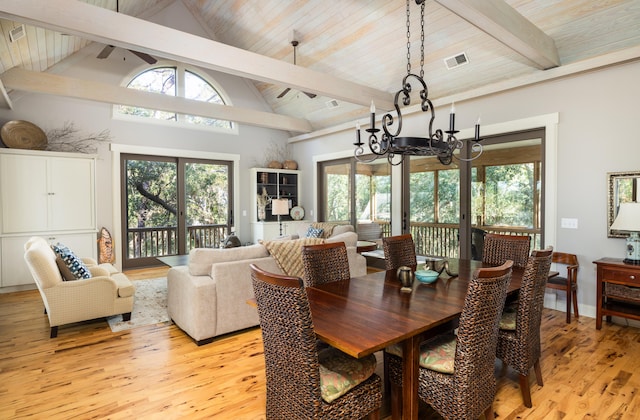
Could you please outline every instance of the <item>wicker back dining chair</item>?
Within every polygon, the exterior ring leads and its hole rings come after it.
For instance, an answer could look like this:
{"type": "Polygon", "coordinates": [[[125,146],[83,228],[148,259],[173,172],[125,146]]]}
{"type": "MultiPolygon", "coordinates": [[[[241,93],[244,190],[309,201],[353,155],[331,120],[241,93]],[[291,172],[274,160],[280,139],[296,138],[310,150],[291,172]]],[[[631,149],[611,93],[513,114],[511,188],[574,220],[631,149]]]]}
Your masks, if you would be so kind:
{"type": "Polygon", "coordinates": [[[497,234],[486,234],[484,240],[482,258],[482,262],[495,266],[503,264],[506,260],[512,260],[515,267],[523,268],[527,264],[530,252],[530,236],[505,235],[497,234]]]}
{"type": "Polygon", "coordinates": [[[550,247],[544,250],[537,250],[533,251],[524,270],[519,293],[519,300],[512,306],[506,307],[501,320],[496,355],[505,364],[514,368],[519,375],[519,383],[525,407],[532,407],[529,380],[529,372],[534,368],[538,385],[543,386],[540,364],[541,349],[540,338],[540,329],[545,287],[548,278],[552,257],[553,249],[550,247]]]}
{"type": "Polygon", "coordinates": [[[385,260],[385,270],[395,270],[402,266],[416,266],[417,262],[415,250],[415,245],[413,240],[411,234],[405,234],[389,237],[382,237],[385,260]]]}
{"type": "Polygon", "coordinates": [[[250,264],[251,275],[260,321],[264,350],[267,394],[266,399],[266,419],[332,419],[361,418],[378,419],[382,402],[381,379],[374,371],[377,364],[374,354],[360,359],[353,358],[331,347],[318,352],[308,299],[302,279],[265,272],[254,264],[250,264]],[[338,385],[349,384],[339,392],[338,385]]]}
{"type": "Polygon", "coordinates": [[[566,291],[566,322],[571,323],[571,307],[573,301],[573,308],[576,319],[579,317],[577,297],[577,273],[579,268],[578,257],[574,254],[559,252],[554,252],[552,258],[552,263],[559,264],[566,266],[567,271],[567,275],[565,276],[560,275],[549,278],[546,287],[552,289],[566,291]]]}
{"type": "Polygon", "coordinates": [[[306,287],[313,286],[333,281],[346,280],[350,279],[350,271],[347,250],[344,242],[337,242],[333,243],[326,243],[314,245],[307,245],[302,247],[302,259],[304,271],[303,281],[306,287]]]}
{"type": "MultiPolygon", "coordinates": [[[[418,396],[446,419],[478,419],[483,412],[487,419],[493,419],[493,402],[496,390],[496,380],[494,374],[495,353],[498,331],[498,325],[503,309],[512,271],[513,261],[508,261],[499,267],[482,268],[475,271],[469,283],[468,290],[460,317],[457,335],[452,331],[437,336],[421,344],[418,396]]],[[[396,355],[390,355],[388,359],[391,384],[392,413],[396,416],[400,414],[399,410],[402,381],[402,360],[396,355]]]]}

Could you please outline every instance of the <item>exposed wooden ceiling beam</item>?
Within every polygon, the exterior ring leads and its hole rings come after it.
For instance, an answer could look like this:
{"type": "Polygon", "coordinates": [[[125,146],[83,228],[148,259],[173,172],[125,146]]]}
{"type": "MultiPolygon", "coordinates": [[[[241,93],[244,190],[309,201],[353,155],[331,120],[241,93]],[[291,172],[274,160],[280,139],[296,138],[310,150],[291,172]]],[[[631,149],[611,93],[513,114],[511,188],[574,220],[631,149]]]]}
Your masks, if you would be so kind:
{"type": "Polygon", "coordinates": [[[502,0],[435,0],[436,2],[480,29],[531,61],[540,69],[549,69],[560,65],[560,58],[553,39],[524,17],[502,0]]]}
{"type": "Polygon", "coordinates": [[[0,82],[0,106],[3,108],[9,109],[13,109],[13,105],[4,85],[3,85],[1,79],[0,82]]]}
{"type": "Polygon", "coordinates": [[[74,35],[101,43],[144,52],[170,59],[254,80],[286,86],[359,105],[368,106],[372,99],[381,109],[388,110],[393,109],[393,94],[288,63],[146,21],[74,0],[0,0],[0,17],[74,35]]]}
{"type": "Polygon", "coordinates": [[[172,96],[140,91],[121,87],[117,87],[103,83],[26,70],[14,67],[1,75],[2,82],[7,88],[19,90],[95,101],[104,103],[117,104],[141,107],[231,121],[268,128],[305,133],[309,132],[313,129],[308,121],[287,116],[254,110],[209,103],[172,96]]]}

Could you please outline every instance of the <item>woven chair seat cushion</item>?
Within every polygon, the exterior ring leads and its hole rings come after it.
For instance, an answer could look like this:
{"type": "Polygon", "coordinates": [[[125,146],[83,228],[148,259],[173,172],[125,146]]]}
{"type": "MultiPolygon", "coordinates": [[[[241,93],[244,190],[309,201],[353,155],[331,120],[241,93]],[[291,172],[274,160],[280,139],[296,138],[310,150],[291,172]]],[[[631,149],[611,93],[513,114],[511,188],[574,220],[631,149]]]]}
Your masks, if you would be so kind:
{"type": "Polygon", "coordinates": [[[499,328],[503,330],[516,331],[516,325],[517,305],[510,305],[505,308],[500,319],[499,328]]]}
{"type": "MultiPolygon", "coordinates": [[[[420,349],[419,366],[425,368],[438,372],[448,374],[454,374],[454,364],[457,341],[456,336],[452,333],[447,333],[435,337],[422,343],[420,349]]],[[[385,351],[398,357],[402,357],[402,349],[399,344],[395,344],[386,348],[385,351]]]]}
{"type": "Polygon", "coordinates": [[[321,395],[324,401],[330,403],[369,378],[375,371],[377,364],[377,360],[373,354],[360,359],[352,357],[332,347],[329,347],[318,352],[321,391],[321,395]]]}

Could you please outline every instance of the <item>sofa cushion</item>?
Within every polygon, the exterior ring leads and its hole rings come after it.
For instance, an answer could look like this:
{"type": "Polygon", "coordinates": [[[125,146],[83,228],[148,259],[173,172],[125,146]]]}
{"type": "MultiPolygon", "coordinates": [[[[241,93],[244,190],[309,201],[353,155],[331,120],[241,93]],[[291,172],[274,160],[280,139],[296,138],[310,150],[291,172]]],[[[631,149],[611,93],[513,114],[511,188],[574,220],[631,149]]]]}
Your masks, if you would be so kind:
{"type": "Polygon", "coordinates": [[[357,247],[357,234],[352,231],[347,231],[330,237],[325,240],[325,242],[330,243],[340,242],[344,242],[346,247],[357,247]]]}
{"type": "Polygon", "coordinates": [[[346,224],[343,224],[339,225],[335,225],[334,230],[333,228],[332,234],[333,236],[341,234],[347,232],[355,232],[355,231],[352,225],[346,224]]]}
{"type": "Polygon", "coordinates": [[[283,271],[285,273],[290,276],[303,277],[304,271],[302,260],[302,247],[305,245],[312,245],[324,243],[324,239],[320,238],[301,238],[301,239],[286,241],[268,241],[264,243],[267,249],[276,261],[278,265],[283,271]]]}
{"type": "Polygon", "coordinates": [[[81,259],[76,256],[69,248],[60,243],[51,246],[56,255],[60,257],[69,270],[72,275],[77,279],[83,278],[86,279],[91,278],[91,273],[81,259]]]}
{"type": "Polygon", "coordinates": [[[202,276],[209,275],[211,269],[211,265],[220,262],[233,261],[257,258],[266,257],[270,254],[262,244],[255,245],[225,249],[203,248],[196,248],[191,250],[189,256],[189,274],[197,276],[202,276]]]}

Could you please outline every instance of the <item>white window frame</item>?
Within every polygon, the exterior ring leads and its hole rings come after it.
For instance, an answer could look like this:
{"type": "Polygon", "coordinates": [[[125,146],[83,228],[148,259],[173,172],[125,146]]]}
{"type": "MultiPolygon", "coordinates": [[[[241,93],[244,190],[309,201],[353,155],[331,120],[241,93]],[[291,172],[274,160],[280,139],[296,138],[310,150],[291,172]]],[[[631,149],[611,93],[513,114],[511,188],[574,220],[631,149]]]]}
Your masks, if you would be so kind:
{"type": "MultiPolygon", "coordinates": [[[[135,70],[129,73],[122,81],[121,86],[126,88],[133,79],[144,72],[159,68],[164,68],[168,67],[176,69],[176,97],[180,97],[184,98],[185,90],[185,72],[190,72],[208,82],[222,99],[225,105],[232,106],[229,96],[221,86],[204,71],[198,68],[180,63],[169,61],[159,61],[151,66],[139,67],[135,70]]],[[[184,114],[180,113],[176,113],[177,117],[176,121],[124,114],[117,111],[118,104],[112,105],[112,119],[116,120],[131,121],[170,127],[176,127],[217,132],[227,134],[238,134],[238,124],[233,121],[228,121],[232,124],[230,129],[226,129],[218,127],[199,124],[195,124],[187,122],[184,114]]]]}

